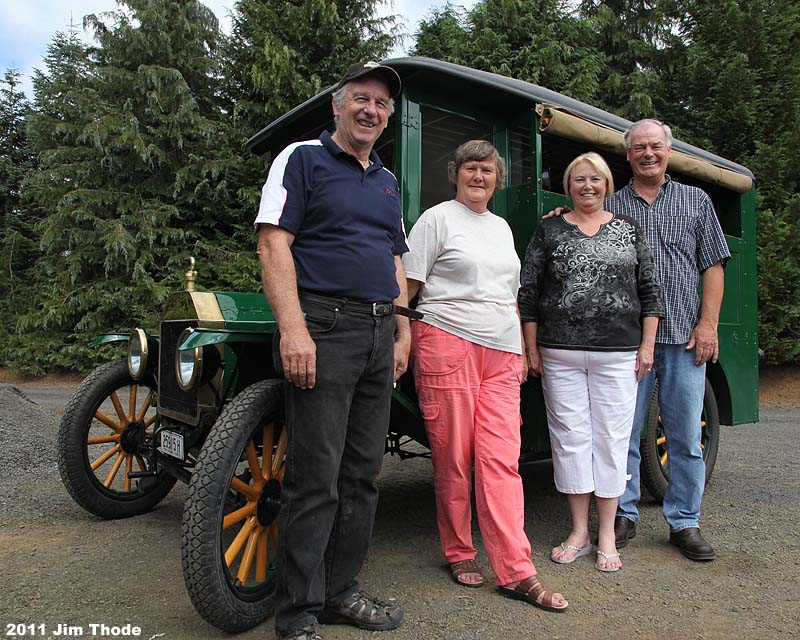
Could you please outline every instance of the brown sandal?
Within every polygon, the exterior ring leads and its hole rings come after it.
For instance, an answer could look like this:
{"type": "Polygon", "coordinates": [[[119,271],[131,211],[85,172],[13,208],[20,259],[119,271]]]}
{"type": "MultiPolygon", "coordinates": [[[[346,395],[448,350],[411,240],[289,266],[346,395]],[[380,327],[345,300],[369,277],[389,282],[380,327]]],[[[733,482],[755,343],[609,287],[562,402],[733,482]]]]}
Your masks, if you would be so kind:
{"type": "Polygon", "coordinates": [[[511,588],[504,586],[498,586],[499,592],[504,596],[523,601],[548,611],[560,612],[565,610],[569,605],[565,599],[563,604],[554,603],[555,592],[546,587],[537,574],[534,574],[519,582],[515,587],[511,588]]]}
{"type": "Polygon", "coordinates": [[[483,586],[485,579],[481,571],[474,560],[464,560],[459,562],[450,563],[450,569],[453,580],[459,585],[471,588],[477,588],[483,586]],[[480,576],[479,582],[466,582],[460,577],[466,574],[476,574],[480,576]]]}

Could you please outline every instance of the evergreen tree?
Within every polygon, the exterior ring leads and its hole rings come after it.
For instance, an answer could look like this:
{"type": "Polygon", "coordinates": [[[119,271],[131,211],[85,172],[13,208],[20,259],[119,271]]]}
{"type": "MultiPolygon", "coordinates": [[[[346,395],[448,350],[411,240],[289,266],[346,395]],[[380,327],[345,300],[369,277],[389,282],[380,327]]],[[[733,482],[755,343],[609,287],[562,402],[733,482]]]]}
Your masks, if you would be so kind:
{"type": "Polygon", "coordinates": [[[589,25],[570,14],[568,3],[561,0],[532,0],[528,2],[513,0],[484,0],[466,12],[448,3],[441,11],[435,11],[419,25],[415,54],[444,60],[529,81],[585,101],[596,101],[599,77],[602,70],[602,57],[591,47],[592,41],[589,25]]]}
{"type": "Polygon", "coordinates": [[[38,256],[32,220],[28,211],[21,205],[20,194],[23,178],[33,165],[33,156],[30,150],[25,130],[30,107],[25,95],[19,88],[19,72],[9,68],[0,82],[0,224],[2,228],[0,239],[0,317],[4,318],[0,326],[0,363],[5,363],[19,338],[16,331],[16,317],[29,308],[31,289],[30,274],[32,265],[38,256]]]}
{"type": "Polygon", "coordinates": [[[29,106],[26,96],[19,88],[20,74],[16,69],[7,69],[0,83],[0,212],[5,215],[14,211],[18,207],[20,186],[25,172],[31,165],[32,158],[28,147],[25,129],[29,106]]]}
{"type": "Polygon", "coordinates": [[[582,0],[579,6],[579,15],[589,21],[592,35],[592,46],[602,55],[602,71],[598,79],[598,106],[623,117],[633,120],[654,116],[655,111],[654,98],[659,92],[659,75],[655,66],[660,53],[669,42],[674,19],[669,10],[673,8],[662,0],[582,0]]]}
{"type": "Polygon", "coordinates": [[[800,6],[794,0],[721,0],[711,3],[700,0],[678,0],[680,45],[670,51],[669,66],[662,65],[663,90],[659,107],[666,120],[679,124],[679,131],[690,141],[744,164],[754,171],[759,195],[757,206],[760,333],[760,343],[771,363],[800,363],[800,267],[796,258],[800,251],[800,159],[796,152],[800,130],[800,6]]]}
{"type": "Polygon", "coordinates": [[[464,57],[465,43],[468,39],[469,27],[467,20],[467,14],[464,10],[448,2],[442,9],[431,9],[427,16],[418,24],[415,35],[416,41],[411,55],[423,56],[462,65],[469,66],[469,62],[464,57]]]}
{"type": "MultiPolygon", "coordinates": [[[[134,324],[153,325],[166,294],[179,287],[187,258],[198,241],[230,233],[234,187],[225,180],[226,158],[219,143],[221,112],[215,96],[215,79],[219,76],[214,55],[220,38],[215,16],[197,1],[127,0],[113,14],[87,17],[85,23],[93,27],[98,46],[90,51],[91,61],[72,35],[55,39],[46,63],[48,71],[36,79],[37,114],[32,123],[31,134],[41,162],[26,185],[31,202],[46,212],[40,230],[42,248],[40,309],[25,319],[26,326],[66,345],[63,349],[44,349],[37,360],[40,366],[87,367],[97,356],[85,346],[93,334],[110,329],[127,329],[134,324]]],[[[214,285],[213,265],[204,272],[204,284],[214,285]]]]}
{"type": "Polygon", "coordinates": [[[397,39],[390,31],[396,23],[395,17],[376,17],[376,8],[384,2],[360,3],[347,0],[306,0],[299,2],[284,0],[239,0],[234,7],[232,33],[225,49],[224,82],[226,95],[235,112],[238,126],[249,136],[270,122],[337,81],[348,65],[360,60],[379,60],[384,58],[397,39]]]}

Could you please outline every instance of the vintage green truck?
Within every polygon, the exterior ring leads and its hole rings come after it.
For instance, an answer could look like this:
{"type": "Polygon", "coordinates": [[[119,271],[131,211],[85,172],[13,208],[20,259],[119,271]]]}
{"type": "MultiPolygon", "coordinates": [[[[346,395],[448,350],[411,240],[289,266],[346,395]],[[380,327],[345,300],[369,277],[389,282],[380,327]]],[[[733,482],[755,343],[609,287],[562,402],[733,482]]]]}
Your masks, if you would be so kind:
{"type": "MultiPolygon", "coordinates": [[[[86,378],[65,410],[59,433],[59,467],[66,489],[83,509],[102,518],[122,518],[147,512],[165,497],[178,479],[190,484],[182,522],[182,565],[188,593],[198,612],[210,623],[230,633],[250,628],[271,615],[277,568],[275,561],[286,436],[282,421],[283,385],[272,366],[272,339],[277,325],[262,293],[197,291],[194,265],[186,275],[186,288],[167,299],[157,330],[104,334],[96,343],[127,342],[128,357],[101,366],[86,378]]],[[[520,256],[543,213],[568,201],[560,187],[565,166],[582,151],[597,150],[608,160],[618,185],[631,178],[621,133],[630,122],[549,90],[522,81],[435,60],[411,57],[386,61],[402,76],[403,88],[390,124],[375,148],[398,178],[407,230],[426,208],[452,196],[445,169],[449,155],[461,142],[476,138],[491,140],[510,167],[505,190],[496,192],[491,209],[511,224],[520,256]]],[[[708,366],[702,441],[709,477],[714,467],[721,425],[758,421],[758,383],[754,179],[749,169],[676,140],[669,172],[677,180],[702,187],[711,195],[732,254],[725,275],[725,294],[719,330],[721,345],[719,362],[708,366]]],[[[273,122],[249,141],[248,149],[268,158],[293,141],[315,137],[332,126],[331,87],[273,122]]],[[[426,438],[410,373],[403,376],[395,389],[386,452],[403,456],[424,455],[426,438]]],[[[522,462],[548,458],[549,441],[540,383],[533,379],[522,385],[522,462]]],[[[662,497],[667,484],[665,436],[659,425],[657,391],[643,438],[643,481],[654,496],[662,497]]]]}

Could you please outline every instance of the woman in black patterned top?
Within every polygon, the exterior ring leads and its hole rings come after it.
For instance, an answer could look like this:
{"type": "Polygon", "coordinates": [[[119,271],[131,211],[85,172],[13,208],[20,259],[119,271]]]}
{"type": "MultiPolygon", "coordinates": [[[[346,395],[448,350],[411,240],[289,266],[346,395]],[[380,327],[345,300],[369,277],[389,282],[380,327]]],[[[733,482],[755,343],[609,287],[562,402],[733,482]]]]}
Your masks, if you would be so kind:
{"type": "Polygon", "coordinates": [[[574,160],[565,170],[564,189],[575,207],[567,214],[542,220],[526,251],[518,298],[530,375],[541,376],[550,430],[556,488],[567,495],[573,522],[568,538],[550,552],[552,561],[565,564],[592,552],[588,527],[589,504],[593,493],[598,507],[599,525],[596,569],[607,572],[618,571],[622,565],[616,547],[613,527],[618,498],[625,489],[627,451],[632,425],[638,381],[652,368],[655,336],[658,322],[665,312],[653,256],[634,220],[604,210],[604,200],[613,193],[613,178],[606,162],[596,153],[585,153],[574,160]]]}

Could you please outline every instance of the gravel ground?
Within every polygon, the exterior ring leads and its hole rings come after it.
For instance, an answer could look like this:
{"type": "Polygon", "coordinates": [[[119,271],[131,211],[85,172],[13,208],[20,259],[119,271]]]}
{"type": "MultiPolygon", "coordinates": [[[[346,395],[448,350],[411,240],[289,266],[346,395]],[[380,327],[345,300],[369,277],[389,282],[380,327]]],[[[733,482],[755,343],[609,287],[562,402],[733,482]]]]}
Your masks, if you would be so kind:
{"type": "MultiPolygon", "coordinates": [[[[589,556],[565,567],[549,562],[547,552],[566,534],[568,514],[565,502],[554,491],[551,465],[542,462],[523,469],[526,504],[526,529],[533,545],[533,557],[544,579],[569,597],[571,608],[562,615],[542,612],[527,605],[502,598],[488,585],[481,589],[460,589],[449,580],[440,554],[435,527],[432,476],[429,461],[386,459],[380,481],[381,499],[370,559],[362,574],[364,584],[375,594],[397,597],[407,617],[401,629],[380,635],[387,640],[528,638],[534,635],[551,639],[614,638],[798,638],[798,603],[800,599],[800,541],[796,533],[800,491],[800,478],[796,466],[796,428],[800,409],[762,410],[761,424],[724,428],[717,465],[704,502],[703,532],[717,546],[718,560],[707,564],[691,563],[669,544],[658,504],[644,499],[638,537],[623,551],[624,570],[607,576],[594,570],[589,556]]],[[[0,385],[0,563],[0,620],[4,637],[13,637],[14,624],[47,625],[26,630],[26,637],[56,637],[56,631],[75,637],[124,637],[95,630],[89,624],[138,625],[142,638],[197,639],[230,637],[205,624],[193,609],[184,588],[180,564],[180,520],[186,489],[180,484],[152,513],[123,521],[100,521],[74,504],[61,485],[54,457],[59,395],[50,389],[39,405],[9,385],[0,385]]],[[[365,639],[378,636],[348,627],[324,627],[327,640],[365,639]]],[[[272,620],[238,637],[273,638],[272,620]]],[[[482,548],[477,560],[488,569],[482,548]]],[[[37,389],[20,385],[33,398],[37,389]]]]}

